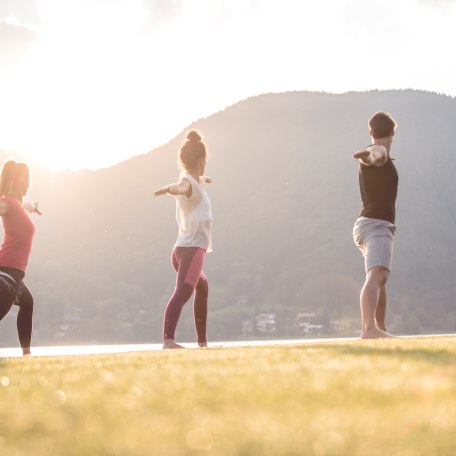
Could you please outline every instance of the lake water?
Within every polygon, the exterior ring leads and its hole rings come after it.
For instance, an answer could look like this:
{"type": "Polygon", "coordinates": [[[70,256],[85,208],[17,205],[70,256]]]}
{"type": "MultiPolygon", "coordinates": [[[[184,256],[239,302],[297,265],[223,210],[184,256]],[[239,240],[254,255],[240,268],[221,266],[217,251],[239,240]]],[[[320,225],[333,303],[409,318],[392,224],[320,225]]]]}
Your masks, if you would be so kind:
{"type": "MultiPolygon", "coordinates": [[[[162,343],[155,343],[153,344],[132,344],[110,345],[85,345],[63,346],[32,347],[32,356],[58,356],[85,355],[106,354],[162,350],[162,343]]],[[[328,339],[298,339],[276,340],[259,340],[209,342],[209,348],[227,348],[257,346],[286,345],[309,343],[343,341],[358,340],[355,338],[332,338],[328,339]]],[[[0,358],[13,357],[19,357],[23,354],[18,346],[17,348],[0,348],[0,358]]],[[[186,348],[197,348],[197,343],[189,343],[181,342],[186,348]]]]}
{"type": "MultiPolygon", "coordinates": [[[[161,350],[161,343],[155,343],[153,344],[131,344],[109,345],[85,345],[63,346],[32,347],[32,356],[73,356],[135,352],[161,350]]],[[[295,339],[263,340],[233,341],[209,342],[209,348],[230,348],[256,346],[293,345],[300,344],[312,344],[326,342],[342,342],[359,340],[359,338],[318,338],[316,339],[295,339]]],[[[0,348],[0,358],[20,357],[22,354],[21,350],[18,346],[17,348],[0,348]]],[[[432,335],[413,335],[401,336],[401,338],[428,337],[455,337],[456,334],[434,334],[432,335]]],[[[197,343],[189,343],[181,342],[186,348],[197,348],[197,343]]]]}

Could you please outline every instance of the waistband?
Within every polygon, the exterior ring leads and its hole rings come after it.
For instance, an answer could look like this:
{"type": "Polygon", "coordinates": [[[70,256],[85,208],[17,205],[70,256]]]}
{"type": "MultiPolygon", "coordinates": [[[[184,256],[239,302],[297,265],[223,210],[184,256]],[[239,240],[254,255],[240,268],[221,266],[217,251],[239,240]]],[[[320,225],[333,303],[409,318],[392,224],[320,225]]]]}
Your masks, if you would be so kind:
{"type": "Polygon", "coordinates": [[[14,282],[18,284],[22,281],[25,275],[25,273],[21,270],[4,266],[0,266],[0,273],[3,277],[10,278],[14,282]]]}
{"type": "Polygon", "coordinates": [[[372,218],[367,217],[363,216],[359,216],[355,221],[355,224],[361,224],[365,223],[366,224],[371,223],[375,223],[391,227],[396,227],[396,224],[384,219],[372,218]]]}
{"type": "Polygon", "coordinates": [[[0,277],[4,277],[10,280],[15,284],[17,284],[16,280],[10,275],[4,272],[0,271],[0,277]]]}

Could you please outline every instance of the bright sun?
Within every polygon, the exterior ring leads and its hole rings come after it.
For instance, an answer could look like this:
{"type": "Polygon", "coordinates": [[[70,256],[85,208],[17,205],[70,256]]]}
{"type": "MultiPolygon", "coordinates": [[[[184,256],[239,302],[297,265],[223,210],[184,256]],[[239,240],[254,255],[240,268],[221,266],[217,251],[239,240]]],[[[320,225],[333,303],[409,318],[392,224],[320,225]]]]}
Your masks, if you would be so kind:
{"type": "Polygon", "coordinates": [[[150,80],[154,69],[144,57],[147,53],[138,33],[119,34],[118,31],[125,22],[135,25],[138,31],[147,16],[141,8],[132,9],[128,2],[120,2],[117,8],[109,8],[109,20],[104,16],[107,10],[100,6],[92,12],[91,21],[83,20],[87,11],[76,7],[69,12],[68,7],[47,10],[47,21],[55,27],[38,41],[26,60],[7,74],[9,89],[2,101],[3,107],[0,121],[6,126],[1,143],[17,151],[33,157],[51,169],[79,169],[85,167],[97,168],[111,165],[128,157],[149,151],[153,146],[163,143],[172,138],[178,131],[174,122],[167,122],[168,113],[155,114],[149,107],[153,104],[166,105],[166,95],[159,84],[151,88],[150,80]],[[74,29],[61,29],[58,24],[74,24],[74,29]],[[71,21],[64,21],[67,14],[71,14],[71,21]],[[127,14],[131,16],[129,21],[124,20],[127,14]],[[104,23],[101,34],[99,23],[104,23]]]}

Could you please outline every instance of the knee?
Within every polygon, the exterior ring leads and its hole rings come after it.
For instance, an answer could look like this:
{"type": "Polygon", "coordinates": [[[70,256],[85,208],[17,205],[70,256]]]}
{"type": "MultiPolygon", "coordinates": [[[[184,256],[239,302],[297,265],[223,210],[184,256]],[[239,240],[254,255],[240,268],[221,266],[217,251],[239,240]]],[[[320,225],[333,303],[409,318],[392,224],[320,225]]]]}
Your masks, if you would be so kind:
{"type": "Polygon", "coordinates": [[[381,286],[385,285],[388,279],[389,275],[389,270],[383,267],[374,267],[368,271],[367,280],[375,283],[379,286],[381,286]]]}
{"type": "Polygon", "coordinates": [[[2,320],[4,316],[8,313],[14,303],[15,296],[15,292],[13,287],[8,284],[4,284],[0,282],[0,320],[2,320]]]}
{"type": "Polygon", "coordinates": [[[208,295],[209,289],[209,284],[207,279],[203,277],[201,277],[198,282],[196,289],[198,292],[199,293],[203,294],[208,295]]]}
{"type": "Polygon", "coordinates": [[[190,298],[193,293],[194,289],[192,285],[185,283],[179,283],[176,287],[172,296],[168,304],[175,305],[179,305],[183,306],[190,298]]]}
{"type": "Polygon", "coordinates": [[[19,299],[18,305],[25,310],[26,309],[31,312],[33,312],[34,305],[34,301],[33,296],[29,293],[24,293],[19,299]]]}

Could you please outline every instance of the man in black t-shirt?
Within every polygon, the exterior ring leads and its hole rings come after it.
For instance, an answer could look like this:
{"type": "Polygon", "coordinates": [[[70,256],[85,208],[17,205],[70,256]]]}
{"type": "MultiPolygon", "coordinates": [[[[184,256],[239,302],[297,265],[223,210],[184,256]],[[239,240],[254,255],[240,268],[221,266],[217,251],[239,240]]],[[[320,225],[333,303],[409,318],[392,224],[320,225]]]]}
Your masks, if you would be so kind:
{"type": "Polygon", "coordinates": [[[379,338],[392,337],[387,331],[385,322],[387,302],[386,284],[391,270],[395,228],[395,206],[398,184],[398,176],[397,171],[390,156],[390,150],[396,127],[396,123],[389,114],[378,112],[369,119],[369,128],[372,144],[366,148],[353,154],[354,158],[359,160],[359,184],[362,203],[362,209],[354,225],[353,234],[355,243],[363,254],[365,261],[366,279],[360,294],[360,299],[362,326],[361,338],[379,338]]]}

